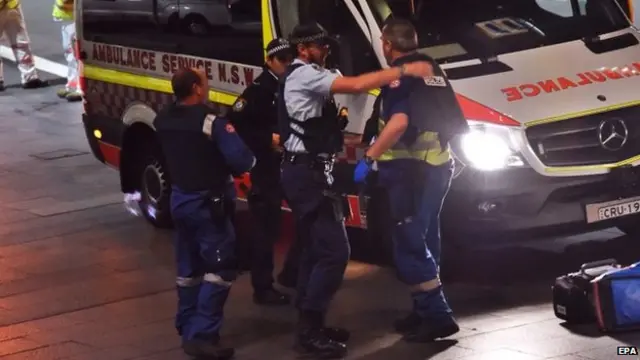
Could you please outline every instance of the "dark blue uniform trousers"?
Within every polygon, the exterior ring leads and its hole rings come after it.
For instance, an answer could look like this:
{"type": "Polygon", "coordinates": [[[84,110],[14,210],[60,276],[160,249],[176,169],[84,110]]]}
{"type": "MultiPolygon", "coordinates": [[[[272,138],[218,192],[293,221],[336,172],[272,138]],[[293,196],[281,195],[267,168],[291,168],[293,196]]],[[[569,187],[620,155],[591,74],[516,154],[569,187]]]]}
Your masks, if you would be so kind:
{"type": "Polygon", "coordinates": [[[423,236],[426,241],[427,247],[437,266],[439,268],[441,256],[441,235],[440,216],[445,198],[449,190],[452,179],[454,167],[453,161],[451,161],[439,166],[434,166],[424,163],[421,167],[421,176],[423,180],[421,183],[424,186],[422,190],[423,194],[421,202],[421,206],[417,215],[423,230],[423,236]]]}
{"type": "Polygon", "coordinates": [[[229,294],[231,283],[236,277],[237,273],[233,265],[235,258],[235,235],[230,217],[213,221],[204,193],[183,192],[174,186],[171,199],[172,215],[176,229],[175,246],[175,254],[177,266],[177,278],[178,308],[176,318],[176,327],[184,341],[193,339],[212,340],[217,338],[222,324],[224,306],[229,294]]]}
{"type": "Polygon", "coordinates": [[[341,285],[350,254],[350,249],[343,220],[336,220],[330,201],[323,192],[329,188],[326,178],[322,170],[312,169],[308,164],[292,164],[286,161],[282,165],[282,185],[289,205],[298,223],[299,239],[302,243],[303,251],[301,255],[297,290],[298,294],[296,305],[301,310],[325,313],[334,295],[341,285]]]}
{"type": "MultiPolygon", "coordinates": [[[[280,170],[278,164],[273,175],[270,170],[261,172],[257,171],[252,172],[251,177],[252,187],[248,202],[251,213],[257,224],[256,229],[252,234],[251,255],[251,280],[254,290],[258,292],[271,289],[273,285],[274,255],[274,246],[281,232],[281,224],[282,218],[281,209],[283,197],[280,181],[280,170]]],[[[300,241],[295,240],[287,253],[282,274],[286,276],[292,276],[298,272],[301,248],[300,241]]]]}
{"type": "MultiPolygon", "coordinates": [[[[451,165],[432,167],[419,160],[402,160],[379,162],[379,182],[386,190],[389,197],[394,257],[398,278],[412,288],[438,278],[438,269],[437,262],[427,245],[426,235],[430,233],[428,227],[433,219],[438,220],[443,200],[451,180],[451,165]]],[[[442,285],[430,290],[413,290],[412,295],[414,310],[421,318],[446,321],[450,319],[452,312],[442,292],[442,285]]],[[[432,233],[432,240],[436,238],[432,233]]]]}

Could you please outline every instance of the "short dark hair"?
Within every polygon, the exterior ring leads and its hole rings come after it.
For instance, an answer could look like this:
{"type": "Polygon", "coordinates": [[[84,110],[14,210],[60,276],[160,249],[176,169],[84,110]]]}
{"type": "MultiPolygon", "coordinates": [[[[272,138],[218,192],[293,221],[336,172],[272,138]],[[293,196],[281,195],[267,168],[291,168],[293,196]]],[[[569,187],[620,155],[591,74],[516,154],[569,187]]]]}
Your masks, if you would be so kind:
{"type": "Polygon", "coordinates": [[[412,23],[408,20],[399,18],[390,18],[385,21],[383,29],[383,37],[390,42],[393,49],[400,52],[410,52],[416,50],[418,47],[416,30],[412,23]]]}
{"type": "Polygon", "coordinates": [[[267,57],[270,60],[276,59],[281,62],[286,63],[286,62],[290,62],[295,58],[295,54],[293,49],[288,50],[290,51],[285,52],[283,51],[267,57]]]}
{"type": "Polygon", "coordinates": [[[188,68],[182,68],[175,72],[171,81],[172,89],[177,100],[179,101],[183,100],[192,95],[194,85],[203,85],[202,80],[196,71],[192,69],[188,68]]]}

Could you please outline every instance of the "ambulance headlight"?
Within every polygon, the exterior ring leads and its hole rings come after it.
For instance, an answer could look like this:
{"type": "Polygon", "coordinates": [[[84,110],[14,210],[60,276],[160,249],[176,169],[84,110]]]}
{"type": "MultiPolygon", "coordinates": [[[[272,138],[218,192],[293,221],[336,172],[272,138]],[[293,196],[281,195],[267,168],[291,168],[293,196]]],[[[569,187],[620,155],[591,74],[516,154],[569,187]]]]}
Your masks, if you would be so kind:
{"type": "Polygon", "coordinates": [[[511,167],[520,167],[524,166],[524,162],[516,150],[515,142],[510,127],[474,122],[470,121],[471,128],[469,132],[461,136],[459,144],[463,162],[467,165],[479,170],[488,171],[493,171],[511,167]]]}

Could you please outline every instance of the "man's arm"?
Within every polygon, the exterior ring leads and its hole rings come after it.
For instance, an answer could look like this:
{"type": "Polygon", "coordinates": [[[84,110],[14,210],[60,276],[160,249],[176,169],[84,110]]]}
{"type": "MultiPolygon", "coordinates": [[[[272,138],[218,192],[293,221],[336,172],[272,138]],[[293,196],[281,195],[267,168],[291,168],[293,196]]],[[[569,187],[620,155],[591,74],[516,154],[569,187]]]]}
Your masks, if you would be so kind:
{"type": "Polygon", "coordinates": [[[251,151],[238,135],[233,125],[226,119],[209,114],[205,120],[204,128],[210,130],[211,136],[224,157],[227,164],[231,169],[235,175],[239,175],[252,169],[256,162],[256,159],[251,151]]]}
{"type": "Polygon", "coordinates": [[[397,86],[388,89],[382,100],[385,107],[388,107],[381,116],[387,116],[389,119],[380,133],[377,139],[367,152],[366,155],[374,159],[378,158],[387,150],[397,143],[409,126],[409,96],[412,89],[411,83],[413,79],[405,78],[398,82],[397,86]]]}
{"type": "Polygon", "coordinates": [[[366,153],[366,156],[376,159],[380,157],[383,153],[396,144],[405,132],[409,124],[409,119],[407,115],[403,113],[395,113],[387,123],[377,139],[366,153]]]}
{"type": "Polygon", "coordinates": [[[292,74],[301,84],[302,88],[317,94],[327,97],[333,94],[341,93],[345,94],[352,93],[360,93],[379,88],[399,79],[403,76],[419,77],[421,78],[433,75],[433,69],[431,64],[425,61],[404,64],[400,67],[395,67],[361,75],[356,77],[345,77],[315,65],[304,66],[296,71],[292,74]]]}
{"type": "Polygon", "coordinates": [[[424,61],[410,63],[397,67],[393,67],[370,73],[363,74],[355,77],[339,77],[335,79],[331,85],[331,93],[341,94],[358,93],[365,92],[385,86],[396,80],[400,79],[402,76],[421,77],[433,76],[433,69],[431,63],[424,61]]]}

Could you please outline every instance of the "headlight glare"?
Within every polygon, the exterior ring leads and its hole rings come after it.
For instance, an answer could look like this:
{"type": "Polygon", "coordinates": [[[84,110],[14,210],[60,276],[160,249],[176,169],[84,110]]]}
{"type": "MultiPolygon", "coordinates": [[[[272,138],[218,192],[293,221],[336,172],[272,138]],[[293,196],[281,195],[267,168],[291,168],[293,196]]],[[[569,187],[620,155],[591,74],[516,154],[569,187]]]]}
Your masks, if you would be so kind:
{"type": "Polygon", "coordinates": [[[502,126],[490,126],[476,125],[472,124],[470,132],[462,136],[460,140],[460,146],[464,160],[469,165],[477,169],[485,171],[492,171],[502,169],[506,167],[519,167],[524,166],[524,162],[514,149],[510,137],[509,129],[502,126]]]}

